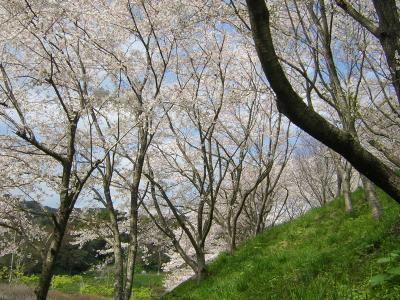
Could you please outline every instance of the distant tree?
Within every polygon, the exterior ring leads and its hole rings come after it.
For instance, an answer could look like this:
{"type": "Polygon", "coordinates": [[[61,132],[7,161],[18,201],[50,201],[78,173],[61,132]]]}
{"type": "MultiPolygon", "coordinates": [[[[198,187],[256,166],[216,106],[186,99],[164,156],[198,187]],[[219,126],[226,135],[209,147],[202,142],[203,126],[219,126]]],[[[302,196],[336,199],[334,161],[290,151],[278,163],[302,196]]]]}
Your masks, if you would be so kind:
{"type": "Polygon", "coordinates": [[[7,194],[0,196],[0,257],[10,256],[9,266],[10,270],[10,281],[12,278],[13,269],[22,272],[26,271],[25,265],[33,258],[40,256],[41,250],[47,242],[47,229],[36,220],[40,218],[46,217],[44,210],[34,211],[28,208],[23,201],[16,197],[7,194]]]}

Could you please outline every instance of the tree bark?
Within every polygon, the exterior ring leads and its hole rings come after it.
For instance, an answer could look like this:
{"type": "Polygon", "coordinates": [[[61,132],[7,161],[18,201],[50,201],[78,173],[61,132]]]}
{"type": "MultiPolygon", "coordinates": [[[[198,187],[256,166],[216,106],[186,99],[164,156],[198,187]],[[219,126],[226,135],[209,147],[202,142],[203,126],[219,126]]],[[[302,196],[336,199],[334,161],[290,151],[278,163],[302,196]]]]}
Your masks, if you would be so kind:
{"type": "Polygon", "coordinates": [[[106,171],[103,177],[103,189],[105,197],[105,204],[108,211],[109,218],[110,222],[110,226],[112,231],[113,237],[114,263],[114,287],[113,300],[123,300],[124,284],[124,265],[122,249],[119,227],[118,222],[118,212],[114,208],[112,200],[110,186],[112,175],[112,169],[111,162],[109,154],[106,158],[106,171]]]}
{"type": "Polygon", "coordinates": [[[110,223],[113,234],[114,263],[114,291],[113,300],[123,300],[123,294],[124,272],[122,250],[121,241],[118,223],[118,216],[113,206],[109,186],[107,181],[107,185],[104,186],[105,197],[107,202],[107,207],[109,214],[110,223]]]}
{"type": "Polygon", "coordinates": [[[124,292],[124,300],[129,300],[131,296],[132,292],[133,282],[134,278],[134,274],[136,263],[138,244],[137,238],[138,230],[138,204],[137,197],[133,191],[131,197],[135,197],[136,201],[135,200],[131,202],[130,228],[130,237],[129,242],[127,263],[126,280],[124,292]]]}
{"type": "Polygon", "coordinates": [[[280,64],[273,45],[269,24],[269,13],[264,0],[246,0],[248,8],[253,36],[257,52],[265,74],[270,84],[276,95],[276,99],[278,110],[286,116],[294,123],[309,134],[347,159],[358,171],[362,173],[400,203],[400,177],[377,158],[361,146],[361,144],[349,133],[341,130],[337,128],[305,104],[302,99],[294,90],[286,76],[280,64]]]}
{"type": "Polygon", "coordinates": [[[341,174],[338,170],[336,170],[337,184],[336,194],[335,197],[339,197],[340,195],[342,190],[343,178],[341,174]]]}
{"type": "Polygon", "coordinates": [[[132,292],[133,283],[136,261],[138,245],[137,236],[138,238],[138,220],[139,198],[139,187],[141,179],[145,157],[148,145],[148,135],[147,124],[143,124],[139,131],[139,152],[136,161],[135,167],[133,172],[130,198],[131,202],[130,213],[130,235],[128,251],[128,256],[126,266],[127,269],[126,274],[126,279],[124,291],[124,300],[129,300],[131,296],[132,292]]]}
{"type": "Polygon", "coordinates": [[[353,209],[351,193],[351,178],[350,176],[351,172],[345,168],[343,171],[342,176],[343,180],[342,184],[343,194],[345,205],[345,209],[347,213],[352,213],[353,209]]]}
{"type": "Polygon", "coordinates": [[[397,6],[396,5],[396,0],[372,0],[379,24],[377,24],[357,11],[347,0],[335,0],[338,6],[342,8],[345,12],[365,28],[378,39],[381,45],[390,71],[392,84],[395,90],[398,102],[400,103],[400,64],[399,60],[400,54],[400,23],[397,6]]]}
{"type": "Polygon", "coordinates": [[[114,294],[113,299],[115,300],[119,300],[123,299],[123,280],[124,276],[123,261],[121,245],[119,234],[117,239],[114,233],[114,257],[115,263],[114,261],[115,266],[114,275],[115,276],[114,281],[114,294]]]}
{"type": "Polygon", "coordinates": [[[372,212],[372,216],[377,220],[379,220],[382,216],[382,209],[375,188],[374,184],[367,178],[365,176],[361,175],[361,179],[363,184],[365,195],[366,198],[368,202],[372,212]]]}
{"type": "Polygon", "coordinates": [[[196,276],[198,282],[199,282],[205,278],[207,277],[208,272],[206,264],[205,256],[204,251],[197,251],[196,256],[196,261],[197,265],[196,276]]]}
{"type": "Polygon", "coordinates": [[[49,247],[45,251],[43,258],[42,269],[38,285],[35,290],[36,298],[38,300],[46,300],[47,296],[50,286],[53,274],[55,264],[62,242],[65,231],[68,218],[63,218],[63,221],[59,222],[57,226],[54,227],[49,247]]]}
{"type": "MultiPolygon", "coordinates": [[[[62,196],[60,207],[58,212],[58,216],[54,216],[53,223],[54,221],[54,225],[49,244],[48,248],[44,250],[42,268],[40,277],[38,285],[35,290],[36,298],[38,300],[45,300],[47,296],[50,286],[56,261],[63,239],[66,229],[70,214],[71,214],[74,202],[74,200],[71,195],[67,195],[67,191],[64,189],[61,193],[61,198],[62,196]]],[[[69,185],[69,175],[64,173],[64,180],[66,180],[65,184],[69,185]]]]}
{"type": "MultiPolygon", "coordinates": [[[[78,115],[73,119],[71,119],[68,129],[68,145],[66,158],[62,157],[61,156],[60,161],[62,165],[62,173],[60,197],[60,206],[57,215],[53,215],[54,227],[50,238],[49,247],[44,250],[41,274],[38,285],[35,290],[36,298],[38,300],[46,300],[53,274],[55,264],[63,239],[69,218],[82,187],[82,184],[71,188],[72,167],[75,153],[75,140],[77,125],[79,119],[78,115]],[[70,193],[70,189],[74,190],[70,193]]],[[[88,175],[92,173],[89,171],[88,175]]]]}
{"type": "Polygon", "coordinates": [[[385,54],[392,78],[392,82],[398,99],[400,105],[400,61],[399,63],[400,53],[399,47],[400,45],[400,24],[397,6],[395,0],[372,0],[379,20],[379,26],[378,37],[385,54]]]}

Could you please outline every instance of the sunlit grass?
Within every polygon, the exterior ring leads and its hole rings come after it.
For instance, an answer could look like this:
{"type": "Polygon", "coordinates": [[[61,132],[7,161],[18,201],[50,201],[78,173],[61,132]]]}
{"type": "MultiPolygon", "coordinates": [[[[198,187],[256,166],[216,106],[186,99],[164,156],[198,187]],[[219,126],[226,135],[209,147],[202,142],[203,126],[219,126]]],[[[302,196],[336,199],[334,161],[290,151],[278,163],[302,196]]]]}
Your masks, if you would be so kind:
{"type": "Polygon", "coordinates": [[[390,279],[374,286],[370,283],[374,275],[385,273],[389,270],[396,270],[396,266],[400,266],[400,260],[394,260],[389,263],[379,263],[379,258],[391,255],[400,249],[400,206],[383,194],[380,195],[385,212],[384,218],[380,221],[375,221],[371,216],[362,191],[360,190],[353,194],[355,212],[348,216],[344,211],[342,199],[338,199],[321,208],[313,210],[296,220],[271,229],[243,245],[233,255],[223,254],[210,266],[211,276],[199,284],[193,281],[185,283],[166,296],[165,299],[292,299],[400,299],[400,276],[393,275],[390,279]]]}
{"type": "MultiPolygon", "coordinates": [[[[90,295],[94,299],[105,299],[103,298],[96,298],[96,296],[111,298],[113,294],[113,278],[111,274],[107,276],[102,275],[92,271],[91,273],[71,276],[67,275],[57,275],[53,277],[50,294],[51,297],[57,296],[59,298],[66,297],[66,299],[90,299],[90,295]]],[[[147,273],[143,274],[136,274],[135,276],[133,292],[134,296],[131,300],[145,300],[157,298],[164,292],[163,285],[163,275],[152,273],[147,273]]],[[[37,275],[32,276],[21,276],[18,281],[22,284],[11,287],[14,292],[18,294],[23,291],[33,296],[33,288],[37,283],[39,279],[37,275]]],[[[18,299],[25,299],[23,298],[15,298],[18,299]]]]}

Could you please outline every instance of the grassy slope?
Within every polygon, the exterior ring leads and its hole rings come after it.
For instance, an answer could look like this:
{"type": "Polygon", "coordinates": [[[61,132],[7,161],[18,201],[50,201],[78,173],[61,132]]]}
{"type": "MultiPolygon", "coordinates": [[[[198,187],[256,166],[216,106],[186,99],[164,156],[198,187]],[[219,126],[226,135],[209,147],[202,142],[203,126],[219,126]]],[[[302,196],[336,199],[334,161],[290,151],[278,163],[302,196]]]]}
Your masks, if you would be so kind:
{"type": "Polygon", "coordinates": [[[398,276],[372,288],[370,281],[372,276],[385,273],[389,269],[400,265],[399,257],[384,263],[379,258],[386,257],[400,250],[400,206],[383,194],[380,195],[385,212],[383,220],[379,222],[372,219],[368,206],[363,198],[363,192],[359,190],[353,194],[355,212],[350,216],[345,214],[342,199],[338,199],[321,208],[315,209],[293,221],[276,227],[245,243],[234,255],[222,254],[210,267],[211,276],[199,284],[192,281],[186,282],[167,295],[164,299],[230,299],[380,299],[400,299],[400,281],[398,276]]]}

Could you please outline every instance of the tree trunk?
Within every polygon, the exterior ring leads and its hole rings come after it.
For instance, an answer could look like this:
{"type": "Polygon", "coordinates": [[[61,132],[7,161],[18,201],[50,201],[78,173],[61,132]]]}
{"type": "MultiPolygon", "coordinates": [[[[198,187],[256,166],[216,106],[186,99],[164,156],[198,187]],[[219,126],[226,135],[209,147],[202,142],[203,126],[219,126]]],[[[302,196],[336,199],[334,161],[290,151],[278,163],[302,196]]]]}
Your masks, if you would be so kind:
{"type": "Polygon", "coordinates": [[[256,236],[264,229],[263,218],[261,212],[257,217],[257,218],[254,234],[256,236]]]}
{"type": "Polygon", "coordinates": [[[35,290],[36,298],[38,300],[46,300],[50,286],[56,261],[63,239],[69,218],[75,203],[82,187],[77,188],[74,193],[69,194],[72,164],[74,152],[75,151],[73,142],[76,126],[71,126],[70,147],[68,150],[68,156],[69,160],[67,163],[63,163],[63,167],[60,197],[60,205],[57,215],[52,214],[54,225],[48,248],[44,250],[41,274],[38,285],[35,290]]]}
{"type": "Polygon", "coordinates": [[[265,228],[265,220],[264,222],[265,216],[269,214],[272,208],[272,202],[270,201],[269,200],[268,207],[266,207],[266,198],[264,201],[261,209],[258,216],[257,215],[257,220],[255,230],[255,235],[257,235],[261,233],[265,228]]]}
{"type": "Polygon", "coordinates": [[[375,8],[375,12],[378,18],[379,26],[376,26],[374,22],[370,20],[369,16],[365,16],[358,12],[347,0],[336,0],[337,5],[339,6],[348,14],[377,38],[382,46],[391,75],[391,80],[395,90],[398,101],[400,105],[400,64],[398,57],[400,54],[400,23],[397,5],[396,4],[397,0],[374,0],[372,1],[375,8]]]}
{"type": "Polygon", "coordinates": [[[347,179],[343,181],[343,194],[345,205],[345,209],[347,213],[352,213],[353,209],[352,204],[351,194],[349,181],[347,179]]]}
{"type": "Polygon", "coordinates": [[[41,274],[38,285],[35,290],[36,298],[38,300],[46,300],[47,296],[50,286],[56,261],[63,239],[69,217],[71,210],[65,210],[67,211],[60,210],[60,216],[59,221],[54,220],[56,224],[54,226],[49,247],[45,251],[43,257],[42,269],[41,274]]]}
{"type": "Polygon", "coordinates": [[[341,174],[337,169],[336,175],[337,173],[337,188],[335,197],[339,197],[341,193],[342,189],[343,178],[342,178],[341,174]]]}
{"type": "Polygon", "coordinates": [[[138,244],[137,246],[138,224],[138,190],[134,189],[131,193],[131,204],[130,227],[130,235],[128,251],[128,256],[126,266],[126,279],[124,293],[124,300],[129,300],[131,296],[133,284],[135,267],[136,263],[137,252],[138,244]]]}
{"type": "Polygon", "coordinates": [[[343,182],[342,181],[343,194],[345,205],[345,209],[347,213],[352,213],[353,209],[351,195],[351,184],[350,169],[351,167],[346,166],[344,169],[344,173],[342,174],[343,182]]]}
{"type": "Polygon", "coordinates": [[[115,270],[114,272],[115,276],[114,281],[114,295],[113,299],[116,300],[122,300],[123,298],[123,277],[124,273],[123,264],[122,252],[120,248],[121,247],[114,247],[115,270]]]}
{"type": "Polygon", "coordinates": [[[118,212],[114,208],[112,200],[110,186],[112,174],[111,170],[112,168],[109,156],[107,156],[106,161],[106,173],[103,178],[103,189],[106,201],[105,203],[108,211],[111,229],[113,234],[114,265],[114,287],[113,300],[123,300],[124,284],[124,266],[122,250],[120,234],[118,223],[118,212]]]}
{"type": "Polygon", "coordinates": [[[400,64],[397,57],[400,56],[400,51],[399,47],[400,41],[400,24],[397,5],[395,0],[373,0],[374,5],[379,19],[379,24],[378,37],[383,48],[392,78],[392,82],[396,93],[399,104],[400,104],[400,64]]]}
{"type": "Polygon", "coordinates": [[[368,202],[372,211],[372,216],[377,220],[381,219],[382,214],[382,210],[376,191],[374,184],[367,178],[363,175],[361,175],[361,179],[363,184],[365,195],[368,202]]]}
{"type": "Polygon", "coordinates": [[[129,300],[131,296],[132,292],[133,283],[136,261],[138,245],[138,220],[139,198],[139,187],[141,179],[147,146],[147,126],[145,126],[140,128],[140,137],[139,142],[140,146],[138,155],[136,160],[136,164],[134,168],[131,189],[130,199],[131,203],[130,212],[130,235],[128,251],[128,255],[126,267],[126,279],[124,291],[124,299],[129,300]]]}
{"type": "Polygon", "coordinates": [[[248,8],[253,36],[258,54],[265,74],[270,84],[276,95],[276,99],[278,110],[289,118],[292,122],[312,136],[346,158],[358,171],[366,176],[400,203],[400,178],[394,171],[389,168],[375,156],[368,151],[349,133],[337,128],[305,104],[302,99],[293,88],[285,74],[279,61],[275,51],[272,39],[269,22],[269,12],[264,0],[246,0],[248,8]]]}
{"type": "Polygon", "coordinates": [[[232,255],[233,253],[236,248],[236,226],[234,223],[232,233],[230,237],[230,243],[229,248],[230,246],[229,251],[232,255]]]}
{"type": "Polygon", "coordinates": [[[112,219],[111,224],[113,232],[113,236],[114,246],[113,244],[114,252],[114,293],[113,300],[123,300],[123,290],[124,277],[123,258],[122,253],[121,242],[119,232],[116,215],[115,215],[110,212],[110,219],[112,219]]]}
{"type": "Polygon", "coordinates": [[[198,282],[199,282],[205,278],[206,278],[208,273],[206,264],[204,251],[201,251],[196,253],[196,260],[197,264],[196,277],[198,282]]]}

